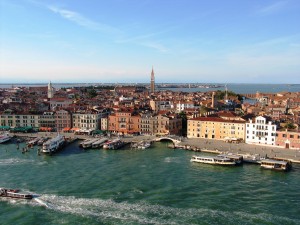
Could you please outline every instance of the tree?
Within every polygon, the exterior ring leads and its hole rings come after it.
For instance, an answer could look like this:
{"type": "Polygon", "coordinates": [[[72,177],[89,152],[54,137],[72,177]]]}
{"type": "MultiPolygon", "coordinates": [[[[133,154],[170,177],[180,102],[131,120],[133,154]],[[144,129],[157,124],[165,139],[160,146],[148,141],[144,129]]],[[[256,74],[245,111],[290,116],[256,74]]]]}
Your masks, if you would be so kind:
{"type": "Polygon", "coordinates": [[[91,89],[89,90],[88,91],[88,96],[89,98],[93,98],[97,96],[97,94],[96,90],[92,89],[91,89]]]}
{"type": "Polygon", "coordinates": [[[183,111],[182,110],[179,114],[179,115],[182,119],[182,136],[187,136],[187,117],[185,112],[183,111]]]}
{"type": "Polygon", "coordinates": [[[291,129],[291,130],[296,128],[296,126],[291,122],[287,123],[286,123],[284,127],[287,129],[291,129]]]}

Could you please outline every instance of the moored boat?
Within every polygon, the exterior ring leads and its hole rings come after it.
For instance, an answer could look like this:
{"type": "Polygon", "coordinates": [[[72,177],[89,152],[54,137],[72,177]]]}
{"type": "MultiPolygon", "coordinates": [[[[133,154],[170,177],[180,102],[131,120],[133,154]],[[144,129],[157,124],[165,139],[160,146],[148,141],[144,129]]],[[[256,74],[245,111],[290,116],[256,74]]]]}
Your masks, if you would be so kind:
{"type": "Polygon", "coordinates": [[[98,148],[103,146],[104,144],[108,139],[106,138],[101,138],[99,141],[99,138],[96,142],[92,143],[92,148],[98,148]]]}
{"type": "Polygon", "coordinates": [[[10,140],[12,138],[7,134],[9,133],[3,133],[5,134],[1,134],[0,137],[0,143],[3,143],[10,140]]]}
{"type": "Polygon", "coordinates": [[[236,165],[236,162],[231,159],[230,159],[226,157],[218,156],[214,157],[208,156],[192,156],[191,161],[191,162],[195,162],[207,164],[219,165],[223,165],[227,166],[236,165]]]}
{"type": "Polygon", "coordinates": [[[115,150],[121,148],[123,145],[124,147],[124,142],[119,139],[115,139],[111,141],[107,141],[103,146],[103,149],[110,149],[115,150]]]}
{"type": "Polygon", "coordinates": [[[27,145],[30,146],[36,145],[36,144],[42,139],[38,137],[33,139],[29,141],[28,141],[27,145]]]}
{"type": "Polygon", "coordinates": [[[283,171],[287,171],[291,169],[291,165],[290,162],[277,160],[273,159],[263,159],[265,160],[261,160],[261,168],[275,170],[283,171]]]}
{"type": "Polygon", "coordinates": [[[0,188],[0,196],[3,197],[17,198],[22,199],[32,199],[33,197],[33,195],[32,194],[20,193],[19,194],[19,190],[15,189],[0,188]]]}
{"type": "Polygon", "coordinates": [[[237,164],[239,165],[243,163],[243,156],[239,155],[231,154],[233,153],[229,153],[227,154],[223,154],[217,155],[221,157],[226,157],[232,160],[237,164]]]}
{"type": "Polygon", "coordinates": [[[88,141],[85,141],[82,145],[82,146],[84,149],[89,148],[91,148],[93,143],[99,140],[97,139],[99,138],[95,138],[88,141]]]}
{"type": "Polygon", "coordinates": [[[243,157],[243,162],[250,163],[260,164],[261,160],[266,159],[262,157],[258,154],[238,154],[243,157]]]}

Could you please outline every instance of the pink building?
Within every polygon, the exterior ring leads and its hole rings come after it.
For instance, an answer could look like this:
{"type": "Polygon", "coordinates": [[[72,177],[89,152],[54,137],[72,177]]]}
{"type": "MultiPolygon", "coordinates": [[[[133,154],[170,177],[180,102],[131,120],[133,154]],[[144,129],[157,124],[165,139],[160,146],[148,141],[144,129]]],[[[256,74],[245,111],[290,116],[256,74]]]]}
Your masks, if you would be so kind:
{"type": "Polygon", "coordinates": [[[56,111],[55,116],[55,122],[56,130],[59,132],[63,131],[65,128],[65,131],[68,127],[70,129],[72,126],[72,122],[71,115],[68,111],[64,110],[58,110],[60,111],[56,111]]]}
{"type": "Polygon", "coordinates": [[[277,131],[276,134],[276,138],[275,145],[279,147],[290,149],[300,149],[300,132],[292,131],[284,130],[286,131],[277,131]]]}

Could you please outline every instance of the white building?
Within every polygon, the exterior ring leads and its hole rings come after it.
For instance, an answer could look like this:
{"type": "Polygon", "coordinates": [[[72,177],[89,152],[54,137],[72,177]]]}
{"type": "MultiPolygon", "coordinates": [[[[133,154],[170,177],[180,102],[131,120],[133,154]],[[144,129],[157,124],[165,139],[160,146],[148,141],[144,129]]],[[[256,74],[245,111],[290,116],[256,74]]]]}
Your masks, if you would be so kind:
{"type": "Polygon", "coordinates": [[[150,100],[150,106],[152,110],[157,112],[162,110],[162,111],[166,110],[170,110],[174,108],[173,102],[169,101],[157,100],[150,100]]]}
{"type": "Polygon", "coordinates": [[[90,112],[74,113],[72,116],[73,124],[73,128],[79,128],[81,132],[90,132],[94,130],[101,129],[101,118],[107,116],[107,112],[104,111],[98,112],[93,111],[95,112],[90,112]]]}
{"type": "Polygon", "coordinates": [[[183,111],[187,109],[199,110],[200,109],[200,105],[190,101],[179,101],[176,105],[176,111],[179,112],[183,111]]]}
{"type": "Polygon", "coordinates": [[[273,122],[272,121],[268,121],[266,117],[260,116],[259,116],[255,118],[254,123],[251,119],[247,124],[246,122],[246,143],[251,144],[271,145],[275,145],[276,131],[276,125],[271,123],[273,122]]]}

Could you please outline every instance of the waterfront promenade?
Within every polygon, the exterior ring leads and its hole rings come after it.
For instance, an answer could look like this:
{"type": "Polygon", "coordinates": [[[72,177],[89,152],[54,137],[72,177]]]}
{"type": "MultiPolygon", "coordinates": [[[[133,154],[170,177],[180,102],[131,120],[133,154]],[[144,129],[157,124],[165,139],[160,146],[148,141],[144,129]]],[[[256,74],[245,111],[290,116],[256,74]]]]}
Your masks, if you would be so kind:
{"type": "MultiPolygon", "coordinates": [[[[300,163],[300,150],[288,149],[280,148],[273,146],[252,145],[243,143],[237,143],[239,144],[231,143],[227,143],[223,141],[219,140],[202,139],[194,138],[181,138],[180,146],[190,146],[191,148],[195,148],[203,150],[211,150],[215,151],[217,150],[221,152],[227,152],[237,154],[258,154],[263,157],[267,156],[271,158],[288,159],[300,163]]],[[[154,136],[147,136],[142,135],[138,136],[125,136],[120,138],[127,142],[132,142],[136,141],[147,140],[151,141],[157,138],[154,136]]],[[[19,133],[14,135],[25,137],[39,137],[43,136],[52,137],[56,136],[57,132],[40,132],[38,133],[32,133],[24,134],[19,133]]],[[[91,136],[85,135],[76,135],[73,133],[62,133],[66,138],[79,139],[86,139],[91,138],[91,136]]]]}

